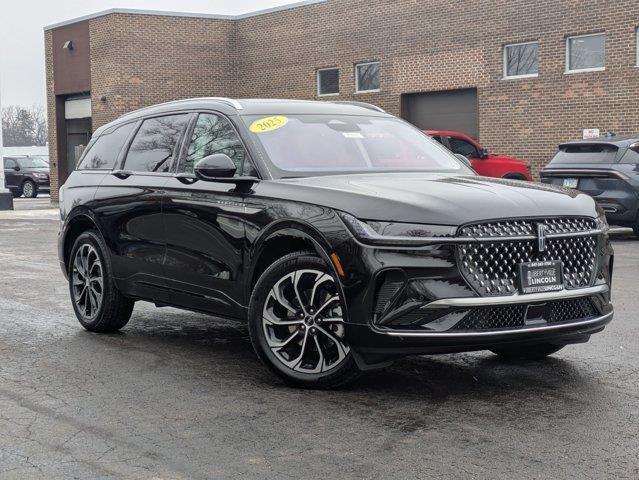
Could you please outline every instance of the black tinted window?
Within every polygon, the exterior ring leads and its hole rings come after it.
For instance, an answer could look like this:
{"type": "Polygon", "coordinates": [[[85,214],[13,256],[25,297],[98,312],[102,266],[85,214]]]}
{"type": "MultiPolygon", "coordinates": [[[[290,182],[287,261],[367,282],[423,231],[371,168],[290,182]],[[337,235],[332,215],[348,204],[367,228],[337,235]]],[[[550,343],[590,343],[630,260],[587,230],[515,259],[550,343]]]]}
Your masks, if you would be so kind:
{"type": "Polygon", "coordinates": [[[319,70],[317,73],[318,91],[318,95],[333,95],[339,93],[339,69],[326,69],[324,70],[319,70]]]}
{"type": "Polygon", "coordinates": [[[478,157],[478,152],[474,145],[467,141],[459,138],[450,137],[449,142],[451,151],[456,154],[460,154],[467,157],[478,157]]]}
{"type": "Polygon", "coordinates": [[[614,163],[617,151],[617,147],[606,144],[577,144],[562,146],[553,159],[550,164],[581,163],[614,163]]]}
{"type": "Polygon", "coordinates": [[[142,124],[133,141],[127,155],[124,168],[132,171],[155,172],[167,172],[171,164],[174,154],[177,154],[176,147],[182,132],[188,121],[189,115],[183,114],[146,119],[142,124]]]}
{"type": "Polygon", "coordinates": [[[14,159],[6,158],[4,160],[4,168],[7,169],[12,169],[16,167],[17,165],[17,164],[14,159]]]}
{"type": "Polygon", "coordinates": [[[235,164],[237,169],[236,176],[243,175],[252,175],[256,174],[249,167],[250,163],[246,159],[246,152],[235,130],[232,125],[226,118],[213,114],[200,114],[194,129],[188,151],[185,160],[178,171],[182,172],[193,173],[195,164],[205,157],[214,154],[225,154],[231,158],[235,164]],[[243,164],[248,165],[243,173],[243,164]]]}
{"type": "Polygon", "coordinates": [[[129,123],[114,129],[107,131],[98,137],[80,162],[79,169],[112,169],[125,142],[134,128],[135,123],[129,123]]]}

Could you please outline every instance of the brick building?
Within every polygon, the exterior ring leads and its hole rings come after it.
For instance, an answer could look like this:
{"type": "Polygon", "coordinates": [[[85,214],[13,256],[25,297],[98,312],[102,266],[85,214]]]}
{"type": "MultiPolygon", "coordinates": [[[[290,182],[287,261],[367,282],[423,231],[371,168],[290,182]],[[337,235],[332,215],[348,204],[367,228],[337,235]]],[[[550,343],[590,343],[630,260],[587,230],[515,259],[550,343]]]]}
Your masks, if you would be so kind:
{"type": "Polygon", "coordinates": [[[639,132],[639,65],[638,39],[639,13],[636,0],[603,1],[599,0],[468,0],[463,2],[400,0],[308,0],[287,6],[233,17],[114,9],[45,28],[45,39],[53,202],[57,200],[57,187],[73,167],[74,155],[92,130],[128,111],[159,102],[195,96],[266,97],[364,101],[374,103],[425,128],[443,128],[462,130],[476,137],[491,150],[524,158],[537,171],[550,158],[558,142],[580,137],[586,127],[623,134],[639,132]]]}

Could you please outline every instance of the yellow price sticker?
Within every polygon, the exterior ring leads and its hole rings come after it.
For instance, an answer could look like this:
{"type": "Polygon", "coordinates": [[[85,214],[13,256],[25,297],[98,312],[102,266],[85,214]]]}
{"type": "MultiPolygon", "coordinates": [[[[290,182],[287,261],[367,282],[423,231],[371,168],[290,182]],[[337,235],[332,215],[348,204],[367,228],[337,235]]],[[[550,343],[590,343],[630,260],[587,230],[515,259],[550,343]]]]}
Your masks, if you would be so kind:
{"type": "Polygon", "coordinates": [[[280,128],[286,125],[288,121],[288,118],[284,116],[270,116],[254,121],[249,128],[251,132],[256,133],[263,133],[275,130],[280,128]]]}

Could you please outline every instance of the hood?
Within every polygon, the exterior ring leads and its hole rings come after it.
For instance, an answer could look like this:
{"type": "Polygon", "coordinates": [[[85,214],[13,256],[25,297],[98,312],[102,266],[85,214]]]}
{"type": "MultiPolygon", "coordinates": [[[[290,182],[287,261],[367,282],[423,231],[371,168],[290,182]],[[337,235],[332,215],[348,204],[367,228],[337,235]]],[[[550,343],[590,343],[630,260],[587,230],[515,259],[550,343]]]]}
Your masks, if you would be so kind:
{"type": "Polygon", "coordinates": [[[456,225],[477,221],[519,217],[568,216],[596,216],[596,207],[592,198],[575,190],[528,182],[473,176],[456,176],[415,172],[417,173],[384,173],[324,176],[263,182],[256,186],[256,193],[276,197],[320,205],[347,212],[361,219],[370,220],[456,225]]]}

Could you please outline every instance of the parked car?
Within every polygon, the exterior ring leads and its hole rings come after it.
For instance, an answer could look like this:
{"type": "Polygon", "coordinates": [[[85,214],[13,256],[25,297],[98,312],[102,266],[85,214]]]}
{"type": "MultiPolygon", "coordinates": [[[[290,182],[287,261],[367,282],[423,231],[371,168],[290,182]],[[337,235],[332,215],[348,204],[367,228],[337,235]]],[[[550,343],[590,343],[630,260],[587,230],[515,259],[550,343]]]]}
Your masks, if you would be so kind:
{"type": "Polygon", "coordinates": [[[578,140],[561,144],[557,152],[540,174],[542,182],[555,185],[577,189],[593,197],[605,212],[609,223],[620,226],[633,228],[636,235],[639,236],[639,135],[622,137],[612,136],[586,140],[578,140]]]}
{"type": "Polygon", "coordinates": [[[469,159],[474,170],[480,175],[490,177],[532,181],[531,173],[528,165],[522,160],[510,156],[491,154],[470,136],[460,132],[440,130],[427,130],[424,132],[436,140],[441,143],[454,153],[462,155],[469,159]]]}
{"type": "Polygon", "coordinates": [[[41,158],[29,156],[21,157],[15,157],[4,157],[4,162],[5,185],[12,193],[14,197],[19,197],[23,195],[28,198],[35,198],[41,192],[50,192],[49,164],[41,158]]]}
{"type": "Polygon", "coordinates": [[[142,300],[247,321],[255,352],[273,372],[294,385],[328,389],[352,380],[363,370],[383,366],[402,356],[488,349],[504,357],[537,358],[554,353],[567,344],[585,342],[611,320],[610,285],[613,257],[604,216],[590,197],[577,191],[475,176],[454,154],[409,124],[373,106],[365,104],[275,100],[192,99],[144,108],[99,128],[60,193],[61,223],[58,252],[62,269],[69,281],[70,297],[78,321],[89,331],[108,332],[120,329],[129,321],[135,300],[142,300]]]}

